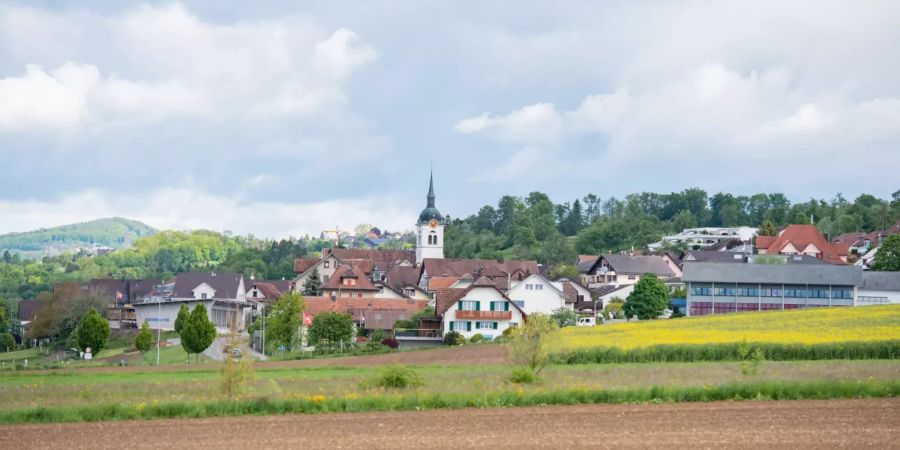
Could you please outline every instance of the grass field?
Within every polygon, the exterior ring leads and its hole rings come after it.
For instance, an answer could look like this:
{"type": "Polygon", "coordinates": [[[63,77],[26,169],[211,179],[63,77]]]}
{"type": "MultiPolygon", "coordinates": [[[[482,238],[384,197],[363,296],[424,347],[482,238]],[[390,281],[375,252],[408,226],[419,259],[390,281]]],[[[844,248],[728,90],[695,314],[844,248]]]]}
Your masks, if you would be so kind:
{"type": "Polygon", "coordinates": [[[562,329],[555,350],[567,350],[592,347],[614,347],[629,349],[664,344],[710,344],[733,343],[744,341],[786,344],[808,344],[862,341],[886,341],[900,339],[900,305],[848,308],[826,308],[810,310],[776,311],[707,316],[691,318],[638,322],[592,327],[571,327],[562,329]]]}

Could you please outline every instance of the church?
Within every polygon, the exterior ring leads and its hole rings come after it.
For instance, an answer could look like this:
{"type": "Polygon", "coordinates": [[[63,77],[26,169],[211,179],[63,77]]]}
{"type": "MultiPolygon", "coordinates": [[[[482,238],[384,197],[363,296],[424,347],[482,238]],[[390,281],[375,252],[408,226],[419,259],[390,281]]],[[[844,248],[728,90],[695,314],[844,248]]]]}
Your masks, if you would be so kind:
{"type": "Polygon", "coordinates": [[[433,178],[433,173],[429,180],[429,187],[426,206],[419,215],[416,225],[416,264],[421,265],[426,258],[435,258],[440,259],[444,258],[443,246],[444,244],[444,228],[443,217],[439,211],[435,206],[435,198],[433,178]]]}

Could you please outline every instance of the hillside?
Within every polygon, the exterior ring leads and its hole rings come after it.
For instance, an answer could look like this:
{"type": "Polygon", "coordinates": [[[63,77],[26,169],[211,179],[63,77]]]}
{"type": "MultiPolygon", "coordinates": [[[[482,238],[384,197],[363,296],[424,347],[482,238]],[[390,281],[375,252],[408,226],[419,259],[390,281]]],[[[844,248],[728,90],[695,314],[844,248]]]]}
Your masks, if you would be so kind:
{"type": "Polygon", "coordinates": [[[24,232],[17,232],[0,235],[0,251],[4,250],[29,255],[48,253],[52,254],[67,250],[82,248],[89,248],[96,244],[118,248],[126,245],[126,236],[131,241],[143,236],[155,233],[155,229],[143,223],[123,218],[116,217],[93,220],[92,221],[24,232]]]}

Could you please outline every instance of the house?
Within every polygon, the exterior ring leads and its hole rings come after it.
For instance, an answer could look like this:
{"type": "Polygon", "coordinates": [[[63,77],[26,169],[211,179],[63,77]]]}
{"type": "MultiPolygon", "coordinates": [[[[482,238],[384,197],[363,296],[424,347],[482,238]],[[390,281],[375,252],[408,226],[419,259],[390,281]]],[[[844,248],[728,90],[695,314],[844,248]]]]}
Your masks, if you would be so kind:
{"type": "Polygon", "coordinates": [[[336,312],[350,314],[355,324],[360,328],[371,330],[377,329],[392,330],[397,320],[408,320],[415,314],[425,309],[428,302],[423,300],[401,299],[403,300],[347,297],[334,298],[328,297],[305,297],[306,307],[304,315],[311,319],[324,312],[336,312]]]}
{"type": "Polygon", "coordinates": [[[476,334],[480,334],[486,338],[491,339],[498,337],[508,328],[520,325],[528,315],[505,294],[487,277],[481,277],[465,289],[441,289],[435,292],[435,315],[441,319],[442,335],[455,330],[468,339],[476,334]]]}
{"type": "Polygon", "coordinates": [[[776,263],[789,264],[827,264],[827,263],[813,256],[807,255],[756,255],[739,253],[723,252],[703,250],[687,251],[683,260],[684,263],[697,262],[726,263],[738,263],[736,264],[764,262],[772,264],[776,263]]]}
{"type": "Polygon", "coordinates": [[[323,285],[328,283],[329,279],[341,265],[351,264],[359,268],[373,281],[383,280],[386,273],[396,266],[405,266],[412,267],[415,262],[415,252],[403,250],[359,249],[350,249],[334,248],[332,249],[323,249],[323,254],[321,258],[297,258],[294,262],[294,272],[298,274],[293,280],[296,290],[302,290],[307,279],[314,269],[318,274],[323,285]]]}
{"type": "Polygon", "coordinates": [[[506,290],[512,281],[521,281],[529,275],[540,273],[536,261],[515,260],[463,259],[454,259],[444,258],[438,259],[426,258],[423,262],[418,285],[425,290],[432,291],[451,285],[467,274],[474,279],[482,277],[487,277],[498,287],[502,290],[506,290]]]}
{"type": "Polygon", "coordinates": [[[900,303],[900,272],[887,272],[863,271],[861,283],[857,291],[856,305],[860,306],[869,305],[894,304],[900,303]]]}
{"type": "Polygon", "coordinates": [[[862,283],[862,271],[859,267],[831,264],[728,264],[701,262],[685,263],[683,279],[687,286],[688,296],[685,314],[692,316],[737,312],[791,309],[837,306],[854,306],[856,297],[856,288],[862,283]]]}
{"type": "Polygon", "coordinates": [[[754,235],[758,232],[757,228],[743,226],[739,227],[706,227],[685,229],[680,233],[673,235],[663,237],[661,241],[648,245],[649,250],[657,250],[664,247],[670,246],[683,245],[690,249],[702,249],[713,246],[722,242],[735,241],[750,243],[754,235]]]}
{"type": "Polygon", "coordinates": [[[192,310],[197,304],[202,304],[206,307],[209,318],[215,325],[219,332],[227,332],[233,328],[240,331],[245,328],[249,314],[256,302],[247,302],[243,275],[236,273],[197,273],[188,272],[178,274],[173,279],[156,286],[154,290],[132,304],[137,318],[137,323],[147,322],[153,329],[173,330],[176,317],[182,304],[192,310]]]}
{"type": "Polygon", "coordinates": [[[759,254],[783,254],[788,255],[803,254],[815,257],[831,264],[846,264],[849,251],[849,245],[845,243],[829,243],[814,225],[800,225],[794,224],[787,227],[776,236],[758,236],[756,240],[756,249],[759,254]]]}
{"type": "Polygon", "coordinates": [[[539,313],[550,314],[561,307],[573,310],[578,296],[566,295],[563,282],[554,282],[539,274],[531,274],[523,280],[514,282],[506,294],[513,302],[527,314],[539,313]]]}
{"type": "Polygon", "coordinates": [[[383,283],[388,286],[393,290],[400,293],[405,297],[420,300],[431,300],[431,296],[425,290],[418,286],[419,277],[421,272],[421,268],[403,265],[396,265],[385,274],[383,283]]]}
{"type": "Polygon", "coordinates": [[[339,266],[332,276],[322,288],[322,292],[333,298],[355,298],[374,297],[379,290],[360,267],[349,264],[339,266]]]}
{"type": "Polygon", "coordinates": [[[245,294],[247,301],[268,302],[272,302],[277,301],[282,294],[292,290],[292,282],[289,280],[256,280],[251,277],[245,294]]]}
{"type": "Polygon", "coordinates": [[[882,237],[881,232],[876,231],[869,233],[861,233],[857,232],[853,233],[845,233],[838,236],[832,240],[832,244],[839,244],[846,245],[850,253],[862,255],[866,253],[871,249],[878,246],[882,237]]]}
{"type": "Polygon", "coordinates": [[[662,279],[673,277],[677,274],[662,257],[657,255],[633,255],[612,254],[608,255],[601,255],[588,267],[580,272],[582,284],[592,289],[605,285],[621,285],[636,284],[640,277],[648,273],[652,274],[662,279]]]}

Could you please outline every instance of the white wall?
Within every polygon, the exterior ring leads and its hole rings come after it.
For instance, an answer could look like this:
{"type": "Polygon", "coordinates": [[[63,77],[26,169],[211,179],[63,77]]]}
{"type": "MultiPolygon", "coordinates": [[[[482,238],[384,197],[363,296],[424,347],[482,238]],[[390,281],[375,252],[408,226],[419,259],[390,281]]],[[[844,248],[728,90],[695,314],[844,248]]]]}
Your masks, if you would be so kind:
{"type": "MultiPolygon", "coordinates": [[[[458,319],[473,323],[470,331],[460,330],[455,330],[468,339],[475,335],[480,333],[487,338],[495,338],[499,336],[508,328],[512,325],[521,325],[523,322],[523,316],[521,312],[511,304],[509,310],[511,314],[511,320],[477,319],[458,319]],[[498,322],[498,329],[476,329],[476,322],[483,321],[498,322]]],[[[478,287],[471,290],[465,297],[459,300],[466,300],[481,301],[481,311],[490,311],[490,301],[507,301],[500,292],[492,288],[482,288],[478,287]]],[[[456,302],[442,315],[443,331],[446,335],[450,330],[450,322],[457,320],[456,317],[458,302],[456,302]]]]}
{"type": "Polygon", "coordinates": [[[158,305],[157,303],[140,303],[134,305],[138,328],[146,321],[151,329],[174,330],[174,323],[182,304],[187,304],[189,310],[193,310],[196,305],[201,303],[205,305],[210,320],[212,320],[211,313],[211,309],[213,301],[211,300],[180,302],[164,302],[158,305]]]}
{"type": "Polygon", "coordinates": [[[538,276],[533,275],[518,283],[506,294],[509,298],[515,301],[524,301],[522,308],[527,314],[537,313],[550,314],[556,309],[567,306],[564,295],[560,292],[556,290],[557,287],[538,276]],[[531,289],[527,289],[530,284],[531,289]]]}
{"type": "Polygon", "coordinates": [[[882,291],[862,289],[858,289],[856,295],[856,300],[855,302],[856,306],[864,306],[884,304],[884,300],[891,304],[895,304],[900,303],[900,291],[882,291]],[[868,299],[864,297],[875,297],[868,299]]]}

